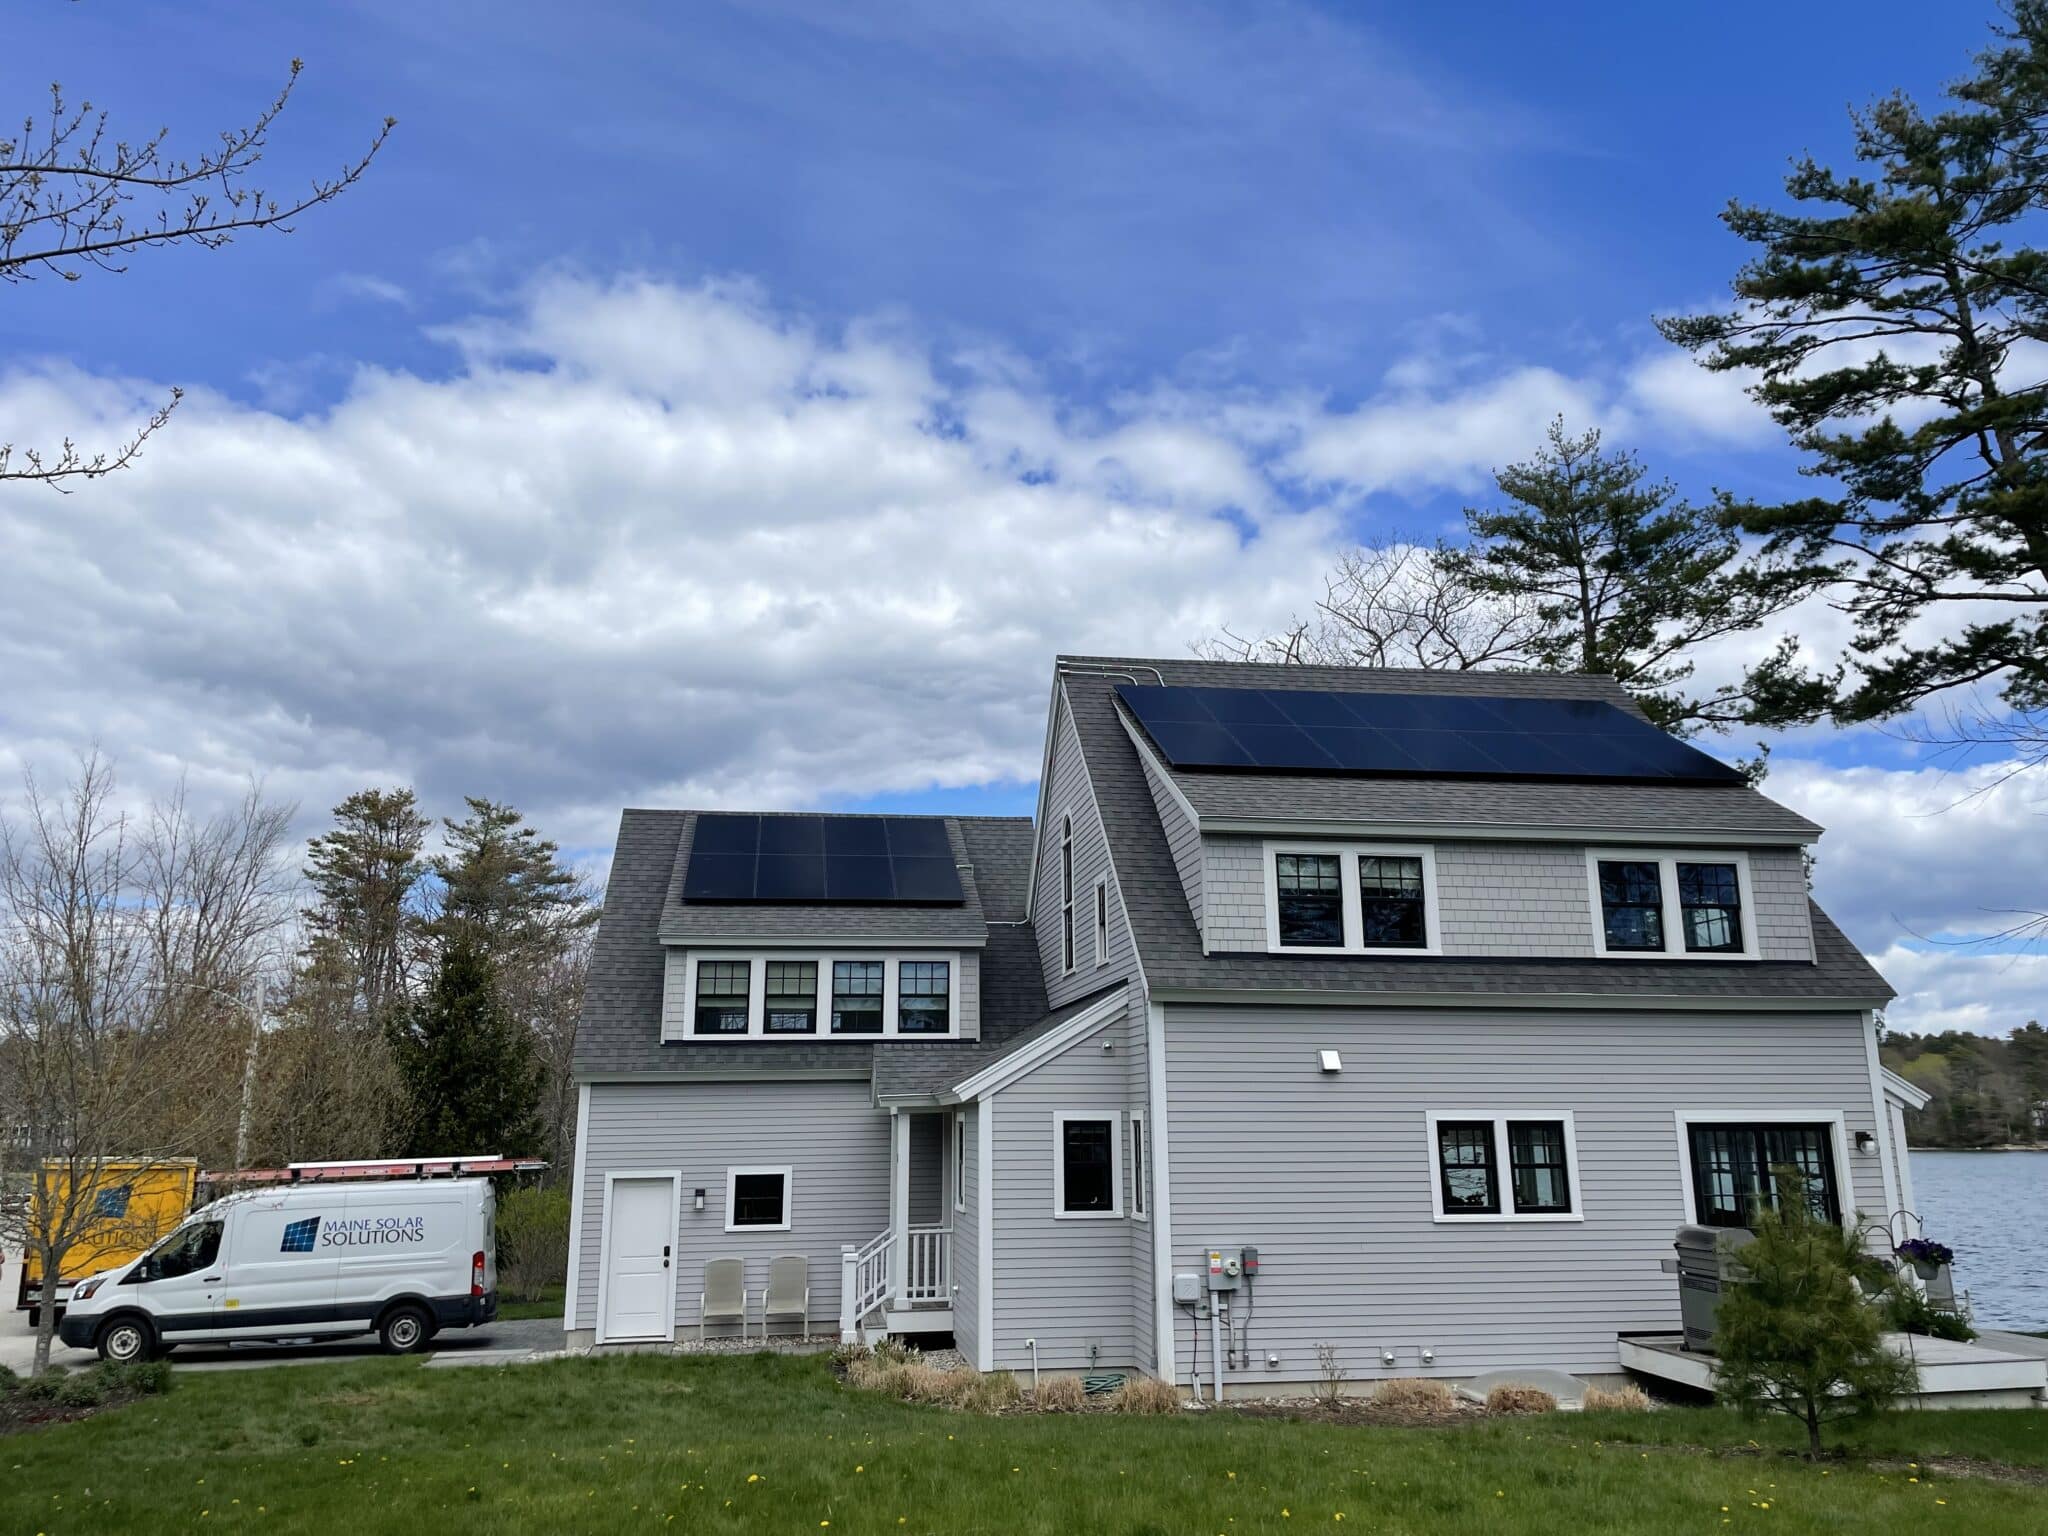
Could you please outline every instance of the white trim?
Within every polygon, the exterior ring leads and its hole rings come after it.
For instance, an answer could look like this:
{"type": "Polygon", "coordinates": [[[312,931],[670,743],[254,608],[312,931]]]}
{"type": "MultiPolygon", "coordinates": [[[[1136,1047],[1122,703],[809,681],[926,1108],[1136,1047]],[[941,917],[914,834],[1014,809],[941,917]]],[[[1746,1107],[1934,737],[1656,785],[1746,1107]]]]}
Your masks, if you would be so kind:
{"type": "Polygon", "coordinates": [[[1152,1205],[1156,1214],[1152,1226],[1152,1265],[1154,1288],[1155,1374],[1172,1383],[1177,1373],[1175,1309],[1172,1299],[1172,1229],[1167,1141],[1170,1116],[1168,1108],[1166,1046],[1166,1011],[1163,1005],[1148,1002],[1146,1013],[1149,1104],[1159,1111],[1149,1150],[1152,1168],[1152,1205]]]}
{"type": "Polygon", "coordinates": [[[763,1165],[759,1166],[728,1166],[725,1214],[725,1232],[788,1232],[793,1224],[794,1188],[793,1169],[790,1165],[763,1165]],[[744,1175],[779,1175],[783,1178],[782,1223],[735,1225],[735,1199],[737,1178],[744,1175]]]}
{"type": "Polygon", "coordinates": [[[1116,1017],[1126,1005],[1128,988],[1120,987],[1036,1040],[957,1085],[954,1091],[960,1101],[986,1096],[1005,1087],[1087,1037],[1116,1017]]]}
{"type": "Polygon", "coordinates": [[[625,1339],[607,1332],[606,1303],[608,1299],[609,1236],[613,1206],[612,1189],[617,1181],[666,1180],[670,1185],[670,1282],[666,1289],[666,1332],[644,1336],[648,1340],[658,1339],[673,1341],[677,1300],[677,1272],[674,1267],[675,1250],[679,1246],[681,1170],[660,1170],[629,1169],[606,1171],[604,1178],[604,1202],[601,1220],[597,1309],[594,1321],[594,1339],[598,1344],[642,1341],[642,1335],[625,1339]]]}
{"type": "Polygon", "coordinates": [[[1697,848],[1662,849],[1590,846],[1585,851],[1594,955],[1609,959],[1704,962],[1719,961],[1754,961],[1760,957],[1755,902],[1747,853],[1739,849],[1704,850],[1697,848]],[[1698,952],[1686,950],[1675,868],[1679,862],[1735,865],[1737,873],[1743,946],[1739,951],[1698,952]],[[1598,866],[1603,861],[1649,862],[1659,865],[1661,920],[1666,947],[1659,950],[1610,950],[1606,945],[1598,866]]]}
{"type": "MultiPolygon", "coordinates": [[[[574,1147],[570,1219],[571,1241],[565,1286],[563,1327],[566,1332],[575,1330],[580,1290],[579,1282],[583,1255],[584,1190],[586,1178],[591,1083],[585,1082],[578,1085],[578,1103],[574,1147]]],[[[601,1245],[598,1263],[603,1264],[603,1253],[601,1245]]]]}
{"type": "Polygon", "coordinates": [[[1165,785],[1170,797],[1199,835],[1204,829],[1201,817],[1180,787],[1170,770],[1153,749],[1149,741],[1129,717],[1119,701],[1116,716],[1141,757],[1152,765],[1160,782],[1165,785]]]}
{"type": "Polygon", "coordinates": [[[1677,1109],[1673,1111],[1678,1148],[1681,1222],[1697,1224],[1693,1203],[1694,1186],[1689,1131],[1691,1124],[1744,1123],[1790,1125],[1826,1125],[1830,1128],[1833,1162],[1839,1184],[1837,1192],[1841,1224],[1852,1229],[1856,1222],[1855,1185],[1841,1110],[1771,1106],[1751,1108],[1698,1110],[1677,1109]]]}
{"type": "Polygon", "coordinates": [[[1027,872],[1025,922],[1032,922],[1035,918],[1037,879],[1044,831],[1049,825],[1049,804],[1053,777],[1052,768],[1057,737],[1060,709],[1065,697],[1063,678],[1056,663],[1049,701],[1047,723],[1042,751],[1038,793],[1033,821],[1034,834],[1027,872]]]}
{"type": "Polygon", "coordinates": [[[1116,1220],[1125,1217],[1123,1178],[1123,1111],[1115,1109],[1054,1110],[1052,1118],[1053,1217],[1059,1220],[1116,1220]],[[1113,1130],[1110,1140],[1112,1209],[1105,1211],[1071,1211],[1064,1209],[1064,1127],[1070,1122],[1108,1122],[1113,1130]]]}
{"type": "Polygon", "coordinates": [[[1302,955],[1422,956],[1442,954],[1441,929],[1438,908],[1438,881],[1433,848],[1427,844],[1411,844],[1267,840],[1262,848],[1267,953],[1302,955]],[[1277,857],[1284,854],[1335,856],[1340,860],[1339,884],[1344,941],[1341,946],[1292,946],[1281,943],[1279,922],[1277,857]],[[1419,858],[1423,867],[1425,944],[1419,947],[1368,946],[1363,943],[1359,865],[1360,856],[1419,858]]]}
{"type": "MultiPolygon", "coordinates": [[[[1889,1232],[1892,1215],[1903,1208],[1903,1201],[1895,1174],[1889,1110],[1887,1105],[1877,1038],[1878,1033],[1875,1012],[1864,1014],[1863,1026],[1874,1116],[1875,1151],[1880,1161],[1881,1182],[1886,1203],[1885,1220],[1889,1232]]],[[[1854,1180],[1852,1173],[1845,1175],[1845,1180],[1853,1191],[1854,1180]]]]}
{"type": "Polygon", "coordinates": [[[1138,1109],[1129,1112],[1129,1132],[1131,1148],[1131,1216],[1136,1221],[1149,1221],[1151,1205],[1150,1190],[1151,1147],[1146,1110],[1138,1109]]]}
{"type": "Polygon", "coordinates": [[[1325,820],[1212,814],[1199,819],[1204,834],[1235,834],[1280,838],[1379,838],[1441,842],[1470,841],[1525,841],[1583,843],[1623,840],[1630,844],[1694,845],[1703,836],[1725,836],[1747,847],[1807,847],[1821,837],[1821,829],[1803,832],[1691,827],[1681,829],[1603,825],[1535,825],[1462,818],[1454,823],[1426,821],[1378,821],[1335,817],[1325,820]]]}
{"type": "Polygon", "coordinates": [[[883,1039],[930,1041],[961,1040],[962,956],[960,951],[810,949],[775,950],[692,949],[675,951],[685,970],[685,983],[678,1032],[665,1036],[665,1043],[699,1045],[800,1042],[869,1043],[883,1039]],[[750,966],[748,1028],[744,1034],[701,1035],[694,1032],[698,966],[706,962],[744,962],[750,966]],[[767,964],[773,962],[811,962],[817,966],[816,1027],[811,1033],[768,1033],[765,1028],[765,985],[767,964]],[[831,1029],[833,962],[883,964],[882,1029],[880,1034],[833,1033],[831,1029]],[[900,969],[904,963],[943,963],[949,966],[948,1028],[945,1033],[905,1033],[899,1030],[900,969]]]}
{"type": "Polygon", "coordinates": [[[948,1174],[952,1189],[952,1208],[957,1213],[964,1213],[967,1207],[964,1173],[966,1135],[965,1112],[957,1107],[950,1113],[950,1148],[951,1159],[948,1174]]]}
{"type": "Polygon", "coordinates": [[[1109,963],[1109,878],[1106,872],[1094,881],[1091,920],[1095,950],[1094,966],[1099,969],[1109,963]]]}
{"type": "MultiPolygon", "coordinates": [[[[1874,1006],[1872,998],[1851,996],[1821,997],[1775,996],[1737,997],[1646,991],[1623,993],[1520,992],[1379,992],[1332,988],[1248,988],[1176,986],[1159,988],[1151,996],[1174,1004],[1242,1004],[1253,1001],[1261,1005],[1346,1006],[1574,1011],[1593,1009],[1641,1010],[1651,1006],[1676,1012],[1862,1013],[1874,1006]]],[[[646,1074],[637,1074],[631,1081],[649,1081],[646,1074]]]]}
{"type": "Polygon", "coordinates": [[[1931,1100],[1931,1096],[1909,1080],[1891,1069],[1885,1067],[1880,1074],[1885,1096],[1910,1109],[1924,1109],[1931,1100]]]}
{"type": "Polygon", "coordinates": [[[1576,1148],[1575,1119],[1571,1109],[1531,1109],[1433,1110],[1425,1112],[1426,1140],[1433,1221],[1439,1224],[1568,1223],[1584,1221],[1584,1197],[1576,1148]],[[1511,1153],[1507,1128],[1510,1121],[1544,1121],[1562,1124],[1571,1209],[1564,1212],[1520,1212],[1514,1209],[1511,1153]],[[1491,1123],[1493,1134],[1497,1191],[1502,1210],[1491,1213],[1445,1212],[1438,1128],[1440,1121],[1491,1123]]]}
{"type": "Polygon", "coordinates": [[[992,1163],[994,1097],[976,1103],[978,1209],[977,1220],[978,1274],[977,1309],[977,1369],[986,1372],[993,1368],[993,1182],[992,1163]]]}

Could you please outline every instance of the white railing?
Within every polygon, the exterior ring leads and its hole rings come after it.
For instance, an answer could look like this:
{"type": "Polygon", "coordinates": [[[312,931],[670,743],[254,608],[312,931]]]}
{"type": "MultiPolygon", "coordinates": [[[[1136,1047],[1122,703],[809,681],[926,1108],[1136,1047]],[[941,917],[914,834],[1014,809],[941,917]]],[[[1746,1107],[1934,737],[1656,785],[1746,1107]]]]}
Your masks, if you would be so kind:
{"type": "Polygon", "coordinates": [[[906,1300],[912,1303],[950,1300],[950,1247],[951,1229],[949,1225],[913,1226],[908,1229],[908,1248],[905,1279],[901,1293],[906,1300]]]}
{"type": "Polygon", "coordinates": [[[841,1251],[841,1336],[843,1341],[852,1341],[857,1338],[860,1322],[885,1299],[891,1289],[890,1260],[894,1234],[886,1230],[857,1250],[853,1245],[843,1245],[841,1251]]]}

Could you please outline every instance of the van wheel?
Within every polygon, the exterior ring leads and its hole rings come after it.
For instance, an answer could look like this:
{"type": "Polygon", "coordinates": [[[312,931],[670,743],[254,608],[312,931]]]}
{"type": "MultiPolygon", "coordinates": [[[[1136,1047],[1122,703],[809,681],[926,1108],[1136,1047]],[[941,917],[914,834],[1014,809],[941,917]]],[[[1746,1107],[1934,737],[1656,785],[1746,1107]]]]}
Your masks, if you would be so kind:
{"type": "Polygon", "coordinates": [[[112,1319],[100,1329],[96,1342],[97,1351],[102,1360],[117,1364],[125,1364],[150,1358],[154,1347],[154,1331],[146,1321],[135,1315],[123,1315],[112,1319]]]}
{"type": "Polygon", "coordinates": [[[387,1353],[404,1354],[416,1352],[424,1346],[431,1334],[430,1322],[424,1310],[409,1304],[394,1308],[385,1314],[377,1327],[381,1346],[387,1353]]]}

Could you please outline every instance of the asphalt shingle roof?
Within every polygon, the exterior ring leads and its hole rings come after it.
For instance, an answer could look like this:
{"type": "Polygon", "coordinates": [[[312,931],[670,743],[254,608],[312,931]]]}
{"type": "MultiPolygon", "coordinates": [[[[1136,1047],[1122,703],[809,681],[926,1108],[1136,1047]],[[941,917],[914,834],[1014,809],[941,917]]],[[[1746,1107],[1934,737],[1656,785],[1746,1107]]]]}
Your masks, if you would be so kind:
{"type": "MultiPolygon", "coordinates": [[[[574,1059],[577,1078],[634,1075],[714,1077],[796,1074],[867,1075],[879,1043],[824,1040],[721,1044],[714,1048],[662,1043],[660,1033],[667,916],[683,865],[691,811],[628,809],[622,816],[603,909],[594,944],[574,1059]]],[[[1004,1040],[1039,1022],[1047,1011],[1035,940],[1021,919],[1032,844],[1029,818],[948,817],[956,853],[974,869],[963,872],[963,889],[973,892],[968,909],[973,919],[972,936],[953,941],[968,948],[984,939],[982,993],[984,1039],[1004,1040]],[[983,892],[997,921],[995,928],[983,923],[983,892]]],[[[828,909],[865,914],[871,920],[894,914],[886,907],[828,909]]],[[[791,936],[821,936],[816,927],[791,936]]],[[[699,943],[712,935],[692,929],[699,943]]]]}
{"type": "MultiPolygon", "coordinates": [[[[1044,1014],[1043,991],[1040,987],[1041,1015],[1033,1025],[992,1040],[938,1044],[892,1043],[877,1048],[874,1058],[874,1095],[878,1103],[936,1097],[999,1061],[1023,1049],[1127,984],[1121,980],[1044,1014]]],[[[1039,965],[1034,943],[1031,961],[1035,971],[1039,965]]]]}
{"type": "MultiPolygon", "coordinates": [[[[1611,679],[1562,674],[1477,674],[1369,669],[1337,669],[1121,658],[1060,657],[1063,683],[1098,801],[1147,983],[1153,994],[1196,991],[1300,993],[1306,991],[1520,997],[1531,995],[1637,997],[1647,1001],[1832,1000],[1874,1005],[1894,993],[1827,916],[1813,906],[1816,962],[1674,962],[1461,957],[1382,958],[1281,956],[1250,953],[1205,955],[1135,748],[1122,723],[1113,688],[1130,675],[1171,685],[1294,687],[1526,694],[1628,701],[1611,679]]],[[[1714,792],[1769,801],[1744,787],[1714,792]]],[[[1228,775],[1262,787],[1274,782],[1267,776],[1228,775]]]]}

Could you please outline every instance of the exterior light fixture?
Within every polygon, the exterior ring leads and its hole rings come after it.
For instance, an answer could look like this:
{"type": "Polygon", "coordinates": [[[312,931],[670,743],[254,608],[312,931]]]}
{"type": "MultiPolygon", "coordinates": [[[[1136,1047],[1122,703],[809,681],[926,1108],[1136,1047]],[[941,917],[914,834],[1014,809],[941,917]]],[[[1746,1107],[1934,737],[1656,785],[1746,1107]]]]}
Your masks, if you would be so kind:
{"type": "Polygon", "coordinates": [[[1341,1054],[1335,1049],[1322,1049],[1318,1052],[1321,1073],[1335,1075],[1342,1072],[1341,1054]]]}
{"type": "Polygon", "coordinates": [[[1875,1152],[1877,1145],[1877,1138],[1873,1132],[1865,1130],[1856,1132],[1854,1139],[1856,1152],[1863,1155],[1869,1155],[1875,1152]]]}
{"type": "Polygon", "coordinates": [[[694,1191],[693,1208],[699,1212],[704,1211],[706,1193],[705,1189],[697,1187],[694,1191]]]}

